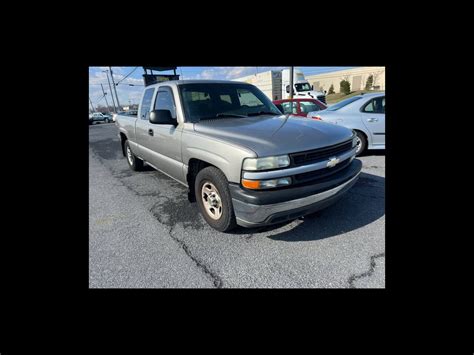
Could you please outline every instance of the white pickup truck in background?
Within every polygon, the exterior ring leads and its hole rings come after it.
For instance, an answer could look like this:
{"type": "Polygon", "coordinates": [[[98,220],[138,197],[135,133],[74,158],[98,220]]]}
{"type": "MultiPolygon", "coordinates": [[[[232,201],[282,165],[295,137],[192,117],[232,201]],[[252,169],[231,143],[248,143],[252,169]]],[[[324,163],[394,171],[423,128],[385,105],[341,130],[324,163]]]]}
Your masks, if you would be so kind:
{"type": "MultiPolygon", "coordinates": [[[[245,82],[253,85],[259,88],[272,101],[285,99],[289,98],[290,72],[289,68],[278,71],[269,71],[235,79],[233,81],[245,82]]],[[[294,98],[311,98],[316,99],[326,104],[326,93],[324,92],[315,91],[313,87],[306,79],[302,70],[294,69],[294,98]]]]}

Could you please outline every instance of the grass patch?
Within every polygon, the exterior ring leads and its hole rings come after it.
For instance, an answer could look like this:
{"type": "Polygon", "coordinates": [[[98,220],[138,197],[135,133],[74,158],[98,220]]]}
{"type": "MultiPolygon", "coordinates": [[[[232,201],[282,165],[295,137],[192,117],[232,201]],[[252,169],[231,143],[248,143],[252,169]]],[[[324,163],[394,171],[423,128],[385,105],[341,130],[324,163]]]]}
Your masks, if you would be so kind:
{"type": "Polygon", "coordinates": [[[345,95],[342,93],[338,93],[330,94],[326,96],[326,100],[327,104],[334,104],[345,99],[349,98],[353,96],[359,95],[362,93],[372,93],[385,92],[381,90],[373,91],[375,90],[360,90],[358,91],[354,91],[347,95],[345,95]]]}

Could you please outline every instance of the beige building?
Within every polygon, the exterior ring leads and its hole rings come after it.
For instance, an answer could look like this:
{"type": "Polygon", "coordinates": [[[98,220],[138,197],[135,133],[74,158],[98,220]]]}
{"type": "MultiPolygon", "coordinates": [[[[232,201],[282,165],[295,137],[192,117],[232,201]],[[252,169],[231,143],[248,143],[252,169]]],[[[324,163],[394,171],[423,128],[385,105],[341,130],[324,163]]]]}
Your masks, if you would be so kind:
{"type": "Polygon", "coordinates": [[[364,90],[367,80],[370,75],[373,75],[373,90],[385,90],[385,67],[359,67],[356,68],[309,76],[305,76],[310,84],[314,86],[314,90],[321,91],[325,90],[329,91],[330,86],[333,85],[336,93],[340,93],[340,82],[343,80],[347,80],[351,85],[351,91],[364,90]]]}

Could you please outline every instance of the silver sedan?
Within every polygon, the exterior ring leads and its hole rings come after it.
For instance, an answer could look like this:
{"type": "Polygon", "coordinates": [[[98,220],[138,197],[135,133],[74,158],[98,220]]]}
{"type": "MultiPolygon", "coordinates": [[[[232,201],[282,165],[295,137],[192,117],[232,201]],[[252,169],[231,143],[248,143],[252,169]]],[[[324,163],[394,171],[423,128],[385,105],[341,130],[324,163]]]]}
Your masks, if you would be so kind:
{"type": "Polygon", "coordinates": [[[372,94],[365,94],[354,96],[330,106],[326,110],[312,112],[308,113],[307,117],[347,127],[352,129],[357,133],[358,139],[358,143],[357,155],[364,153],[366,149],[385,149],[385,93],[376,93],[372,94]]]}

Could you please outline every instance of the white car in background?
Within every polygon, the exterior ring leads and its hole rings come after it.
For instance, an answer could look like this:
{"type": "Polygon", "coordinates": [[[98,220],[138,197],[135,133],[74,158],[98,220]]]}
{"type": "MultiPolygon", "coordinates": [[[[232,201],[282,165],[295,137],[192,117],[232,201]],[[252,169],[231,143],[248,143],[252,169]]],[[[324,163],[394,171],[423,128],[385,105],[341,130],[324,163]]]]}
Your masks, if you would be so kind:
{"type": "Polygon", "coordinates": [[[307,117],[343,126],[351,129],[356,132],[358,139],[357,146],[358,144],[357,155],[364,153],[368,149],[385,149],[385,93],[375,93],[371,94],[363,94],[351,97],[328,107],[327,109],[308,113],[307,117]]]}

